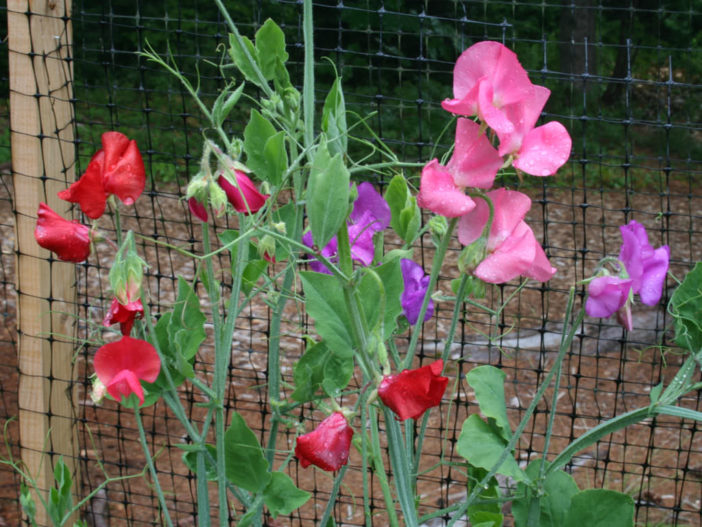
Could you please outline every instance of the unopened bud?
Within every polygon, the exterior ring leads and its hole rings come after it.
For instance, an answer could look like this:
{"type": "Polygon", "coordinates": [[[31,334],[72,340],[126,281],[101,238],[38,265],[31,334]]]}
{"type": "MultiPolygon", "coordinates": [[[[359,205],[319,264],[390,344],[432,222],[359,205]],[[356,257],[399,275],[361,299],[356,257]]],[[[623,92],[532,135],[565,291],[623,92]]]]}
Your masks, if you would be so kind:
{"type": "Polygon", "coordinates": [[[270,263],[275,263],[276,246],[275,241],[271,236],[266,234],[262,237],[258,243],[257,249],[260,257],[269,262],[270,263]]]}
{"type": "Polygon", "coordinates": [[[219,217],[225,212],[227,203],[228,202],[226,192],[217,184],[213,183],[209,185],[209,198],[210,204],[217,217],[219,217]]]}
{"type": "Polygon", "coordinates": [[[185,199],[188,200],[194,197],[197,201],[201,203],[205,203],[207,199],[207,191],[209,184],[207,179],[198,174],[190,181],[187,187],[185,199]]]}
{"type": "Polygon", "coordinates": [[[104,398],[107,391],[106,387],[97,376],[93,379],[92,388],[90,393],[90,397],[93,403],[97,405],[101,403],[104,398]]]}
{"type": "Polygon", "coordinates": [[[428,223],[429,232],[431,233],[432,237],[438,239],[443,237],[446,233],[448,229],[447,221],[445,217],[437,215],[432,216],[428,223]]]}
{"type": "Polygon", "coordinates": [[[458,267],[462,274],[463,273],[472,274],[473,272],[485,257],[486,245],[486,239],[482,237],[464,248],[458,259],[458,267]]]}
{"type": "Polygon", "coordinates": [[[272,225],[273,229],[277,231],[279,233],[285,235],[287,234],[287,230],[285,222],[280,222],[276,223],[272,223],[272,225]]]}

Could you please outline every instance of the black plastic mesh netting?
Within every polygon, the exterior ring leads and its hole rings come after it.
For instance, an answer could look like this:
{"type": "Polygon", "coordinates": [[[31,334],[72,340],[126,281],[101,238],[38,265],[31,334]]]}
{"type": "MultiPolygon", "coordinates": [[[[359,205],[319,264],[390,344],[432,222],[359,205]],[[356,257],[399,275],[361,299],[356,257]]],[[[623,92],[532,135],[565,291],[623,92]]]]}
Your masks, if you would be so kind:
{"type": "MultiPolygon", "coordinates": [[[[528,283],[496,322],[466,303],[451,354],[450,383],[441,412],[434,412],[425,443],[426,467],[451,459],[463,419],[478,408],[464,376],[475,364],[494,364],[504,370],[510,419],[516,425],[556,355],[569,287],[590,275],[600,257],[619,254],[619,226],[634,218],[647,227],[653,245],[671,247],[671,272],[680,279],[702,255],[698,241],[702,228],[702,93],[701,6],[695,0],[459,1],[350,0],[314,2],[318,102],[322,101],[333,79],[332,60],[342,77],[348,110],[369,118],[369,127],[406,161],[425,161],[448,150],[453,132],[443,133],[450,118],[439,103],[452,95],[452,67],[460,52],[478,40],[499,40],[515,51],[534,82],[552,91],[542,121],[562,121],[574,139],[570,160],[555,177],[508,181],[535,200],[527,219],[559,273],[547,284],[528,283]]],[[[199,86],[205,102],[212,102],[225,82],[216,69],[227,42],[226,27],[214,3],[207,0],[110,0],[102,2],[74,0],[72,8],[75,130],[78,174],[83,173],[105,130],[118,130],[138,141],[150,177],[143,197],[122,216],[125,226],[157,242],[137,242],[149,265],[148,280],[154,314],[167,310],[174,299],[179,274],[192,281],[197,263],[168,246],[202,251],[202,234],[181,197],[188,179],[197,171],[205,121],[178,80],[137,54],[148,44],[164,55],[169,46],[180,69],[199,86]]],[[[615,321],[586,318],[567,358],[550,453],[554,455],[584,431],[617,414],[648,404],[650,388],[674,373],[683,360],[671,347],[671,320],[664,307],[675,284],[670,278],[659,307],[635,306],[633,332],[625,333],[615,321]]],[[[624,491],[636,500],[636,525],[702,525],[702,432],[696,422],[663,416],[613,434],[574,458],[570,469],[578,484],[624,491]]],[[[86,496],[106,478],[138,474],[144,466],[132,413],[111,402],[96,406],[89,400],[91,363],[111,296],[107,284],[111,252],[106,247],[77,268],[78,306],[77,351],[80,493],[86,496]]],[[[269,305],[261,298],[236,322],[227,409],[241,412],[264,443],[267,438],[266,350],[270,318],[269,305]]],[[[17,372],[13,332],[13,264],[9,134],[0,133],[0,228],[3,238],[0,278],[1,325],[0,414],[3,420],[17,412],[17,372]]],[[[187,434],[161,402],[144,411],[149,440],[177,525],[196,525],[196,483],[183,464],[178,446],[187,434]]],[[[108,485],[84,509],[91,525],[158,525],[158,501],[145,479],[137,477],[108,485]]],[[[286,33],[292,79],[302,82],[302,2],[237,0],[226,3],[242,34],[251,35],[270,16],[286,33]]],[[[466,496],[464,472],[446,464],[419,478],[423,514],[449,505],[466,496]]],[[[333,483],[326,474],[292,464],[290,474],[299,486],[314,493],[308,505],[274,525],[317,525],[333,483]]],[[[334,512],[337,525],[363,525],[360,458],[354,454],[334,512]]],[[[416,364],[428,363],[441,353],[451,317],[451,306],[439,303],[433,319],[425,326],[416,364]]],[[[305,315],[292,309],[281,340],[284,381],[292,382],[292,365],[304,349],[305,315]]],[[[547,414],[545,402],[527,429],[516,453],[523,464],[541,455],[547,414]]],[[[1,471],[0,518],[17,518],[16,479],[1,471]]],[[[203,419],[201,395],[186,384],[182,394],[195,421],[203,419]]],[[[454,243],[438,287],[449,293],[459,246],[454,243]]],[[[416,248],[415,259],[429,269],[434,248],[428,234],[416,248]]],[[[486,301],[496,307],[517,288],[514,284],[489,289],[486,301]]],[[[249,115],[242,105],[226,123],[232,132],[241,135],[249,115]]],[[[278,463],[294,448],[294,430],[280,436],[278,463]]],[[[204,346],[195,369],[205,375],[213,369],[212,352],[204,346]]],[[[371,510],[384,525],[383,500],[376,482],[371,510]]],[[[299,416],[310,430],[323,416],[305,406],[299,416]]],[[[0,73],[3,108],[7,108],[7,69],[0,73]]],[[[700,396],[690,396],[680,404],[702,411],[700,396]]],[[[405,174],[418,185],[418,172],[405,174]]],[[[426,525],[444,525],[439,517],[426,525]]],[[[226,255],[217,264],[229,267],[226,255]]]]}

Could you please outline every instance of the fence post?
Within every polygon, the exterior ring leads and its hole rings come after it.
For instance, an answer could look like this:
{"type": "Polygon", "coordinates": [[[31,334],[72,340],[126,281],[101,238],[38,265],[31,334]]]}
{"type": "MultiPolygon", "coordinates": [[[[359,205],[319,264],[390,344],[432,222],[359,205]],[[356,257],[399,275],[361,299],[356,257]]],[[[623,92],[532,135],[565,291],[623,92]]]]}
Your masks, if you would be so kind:
{"type": "MultiPolygon", "coordinates": [[[[39,489],[44,492],[53,485],[53,463],[61,454],[77,482],[77,437],[74,416],[75,390],[73,380],[73,364],[75,321],[75,265],[49,259],[50,253],[37,246],[33,234],[39,202],[44,201],[60,215],[70,217],[70,205],[58,199],[56,194],[74,180],[75,151],[72,104],[71,0],[7,0],[10,83],[10,117],[16,236],[16,269],[19,375],[19,420],[21,457],[27,469],[36,479],[39,489]]],[[[48,525],[48,519],[37,501],[38,525],[48,525]]]]}

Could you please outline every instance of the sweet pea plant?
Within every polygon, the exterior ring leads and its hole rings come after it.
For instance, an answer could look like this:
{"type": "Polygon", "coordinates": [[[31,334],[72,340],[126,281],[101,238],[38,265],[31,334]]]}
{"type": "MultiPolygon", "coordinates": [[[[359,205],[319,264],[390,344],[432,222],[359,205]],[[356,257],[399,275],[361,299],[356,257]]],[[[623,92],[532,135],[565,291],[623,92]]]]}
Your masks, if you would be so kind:
{"type": "MultiPolygon", "coordinates": [[[[442,515],[451,526],[467,516],[473,526],[502,526],[502,504],[511,502],[515,526],[633,525],[633,501],[626,495],[603,489],[580,490],[570,475],[562,470],[575,454],[613,431],[660,413],[700,419],[700,413],[674,405],[683,394],[700,387],[693,381],[702,356],[702,328],[696,315],[702,269],[697,266],[674,295],[669,309],[676,320],[677,343],[690,355],[670,385],[653,388],[650,405],[597,425],[552,459],[548,456],[563,359],[585,315],[617,318],[629,331],[634,324],[631,307],[636,295],[648,306],[659,303],[668,269],[669,247],[653,248],[643,227],[634,221],[622,228],[623,243],[620,255],[603,259],[588,282],[585,306],[576,310],[575,288],[571,290],[558,357],[514,430],[505,406],[503,371],[491,366],[474,367],[466,376],[482,412],[466,418],[455,448],[461,460],[444,460],[463,467],[467,481],[466,498],[427,513],[416,487],[430,412],[441,404],[452,381],[447,370],[448,355],[464,301],[497,316],[505,306],[496,311],[479,303],[487,286],[523,277],[546,283],[556,272],[525,219],[532,202],[526,194],[499,186],[499,174],[509,171],[540,177],[553,176],[569,157],[572,139],[558,121],[536,126],[550,91],[532,84],[515,54],[499,42],[478,42],[459,55],[454,71],[453,98],[442,102],[446,111],[457,116],[455,141],[449,160],[434,159],[424,165],[401,162],[378,138],[374,144],[355,137],[353,128],[366,126],[364,118],[350,125],[339,77],[324,100],[318,130],[315,115],[311,1],[304,1],[305,64],[302,94],[290,81],[283,31],[268,19],[251,40],[240,34],[220,1],[216,0],[231,31],[222,71],[231,81],[209,109],[174,63],[150,51],[145,55],[175,74],[198,103],[208,122],[199,171],[191,180],[185,197],[193,217],[202,225],[203,255],[180,250],[200,263],[195,277],[179,277],[177,299],[171,310],[151,314],[148,289],[142,285],[145,262],[137,253],[133,232],[121,232],[119,202],[131,206],[145,188],[145,170],[137,145],[119,132],[107,132],[83,176],[58,196],[77,205],[93,226],[65,220],[41,204],[35,234],[38,243],[66,261],[79,262],[89,258],[93,242],[100,239],[99,222],[109,202],[117,225],[116,255],[109,276],[114,297],[102,323],[107,327],[120,326],[94,354],[95,400],[106,396],[133,409],[164,524],[173,525],[142,425],[141,408],[160,400],[169,406],[188,438],[182,457],[197,479],[197,525],[212,524],[210,487],[217,487],[218,525],[262,525],[265,518],[289,514],[311,498],[285,472],[291,462],[335,474],[320,526],[334,525],[333,507],[352,455],[360,459],[365,524],[377,522],[370,507],[372,477],[381,488],[388,525],[415,526],[442,515]],[[269,429],[263,446],[239,412],[226,416],[224,405],[235,323],[247,304],[264,292],[272,309],[268,354],[269,429]],[[286,304],[299,301],[314,322],[315,335],[307,336],[305,353],[293,366],[293,385],[283,391],[280,339],[286,304]],[[514,450],[538,403],[551,385],[553,396],[542,456],[524,469],[515,461],[514,450]],[[414,356],[423,324],[431,318],[437,301],[454,303],[449,333],[442,354],[421,367],[414,356]],[[453,298],[433,295],[453,232],[463,246],[453,298]],[[178,388],[188,382],[205,397],[206,418],[197,424],[189,419],[178,388]],[[431,235],[436,247],[429,275],[412,258],[412,245],[424,234],[431,235]],[[234,107],[248,102],[252,109],[241,135],[229,135],[222,126],[234,107]],[[231,255],[231,289],[222,287],[212,259],[225,250],[231,255]],[[195,370],[194,359],[204,344],[214,346],[214,369],[209,375],[195,370]],[[211,222],[227,214],[237,229],[220,231],[217,249],[210,240],[211,222]],[[352,140],[382,159],[372,163],[354,160],[348,152],[352,140]],[[351,180],[376,173],[391,175],[383,196],[372,183],[351,180]],[[422,167],[419,191],[416,197],[401,170],[422,167]],[[299,406],[308,405],[321,422],[315,427],[300,420],[299,406]],[[402,240],[403,247],[387,251],[383,239],[389,228],[402,240]],[[279,432],[296,431],[295,445],[280,445],[279,432]],[[204,292],[209,311],[202,312],[198,292],[204,292]],[[204,327],[208,318],[214,330],[209,342],[204,327]],[[421,208],[433,215],[423,226],[421,208]],[[259,96],[251,97],[245,87],[254,86],[259,96]]],[[[67,499],[45,502],[61,526],[76,509],[67,499]]]]}

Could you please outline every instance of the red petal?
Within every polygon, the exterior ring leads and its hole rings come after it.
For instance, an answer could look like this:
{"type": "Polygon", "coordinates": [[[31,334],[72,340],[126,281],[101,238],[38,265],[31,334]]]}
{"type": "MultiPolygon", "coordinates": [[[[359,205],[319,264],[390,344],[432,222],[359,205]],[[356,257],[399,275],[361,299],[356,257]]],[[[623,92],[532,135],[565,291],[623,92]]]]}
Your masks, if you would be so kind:
{"type": "Polygon", "coordinates": [[[94,219],[101,217],[105,209],[107,195],[103,186],[103,181],[102,174],[104,159],[104,154],[102,150],[94,155],[82,177],[76,181],[67,189],[58,193],[59,198],[72,203],[78,203],[83,213],[89,218],[94,219]]]}
{"type": "Polygon", "coordinates": [[[132,393],[136,394],[139,400],[140,404],[143,404],[144,398],[143,389],[135,373],[129,370],[120,370],[106,387],[108,392],[117,402],[121,401],[122,396],[127,397],[132,393]]]}
{"type": "Polygon", "coordinates": [[[295,450],[295,454],[304,468],[312,464],[326,471],[336,471],[348,462],[348,458],[353,431],[342,413],[335,412],[321,422],[319,426],[313,431],[298,437],[295,450]]]}
{"type": "Polygon", "coordinates": [[[255,213],[262,208],[269,195],[264,195],[260,193],[252,181],[244,172],[236,170],[235,172],[238,188],[234,185],[223,175],[218,178],[218,183],[225,192],[229,201],[236,211],[244,214],[255,213]]]}
{"type": "Polygon", "coordinates": [[[105,190],[110,194],[116,195],[124,203],[131,206],[144,190],[146,181],[145,167],[135,140],[130,141],[124,136],[116,132],[103,133],[103,143],[106,153],[103,177],[105,190]],[[115,140],[105,140],[108,134],[115,140]]]}
{"type": "Polygon", "coordinates": [[[405,370],[397,375],[387,376],[383,379],[378,389],[378,394],[383,403],[387,406],[403,421],[410,418],[417,419],[428,409],[439,405],[448,383],[448,378],[440,376],[444,363],[440,360],[429,365],[413,370],[405,370]]]}
{"type": "Polygon", "coordinates": [[[86,260],[90,253],[90,229],[86,226],[74,221],[69,221],[61,217],[45,204],[40,203],[37,215],[37,223],[34,233],[35,239],[40,246],[54,252],[60,260],[78,263],[86,260]]]}
{"type": "Polygon", "coordinates": [[[97,375],[106,387],[121,370],[130,370],[141,380],[154,383],[160,371],[160,360],[154,347],[146,341],[123,336],[119,341],[103,345],[97,352],[94,359],[94,367],[97,375]]]}

